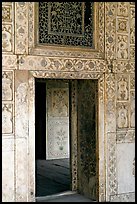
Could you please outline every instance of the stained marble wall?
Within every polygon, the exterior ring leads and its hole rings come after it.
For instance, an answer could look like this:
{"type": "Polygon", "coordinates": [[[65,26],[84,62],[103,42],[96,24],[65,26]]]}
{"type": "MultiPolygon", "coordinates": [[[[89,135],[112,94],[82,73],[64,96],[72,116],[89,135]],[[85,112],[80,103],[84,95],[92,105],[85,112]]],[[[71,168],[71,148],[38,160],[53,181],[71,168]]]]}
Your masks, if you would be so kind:
{"type": "Polygon", "coordinates": [[[135,139],[135,6],[134,2],[96,2],[95,19],[98,22],[95,27],[97,34],[95,38],[96,43],[96,47],[95,51],[75,50],[52,49],[47,47],[43,49],[37,45],[35,37],[37,26],[35,20],[35,9],[34,2],[3,2],[2,5],[2,134],[2,198],[3,202],[20,202],[35,201],[35,188],[34,141],[33,137],[34,133],[34,94],[35,96],[33,77],[56,78],[74,78],[99,79],[99,121],[101,121],[99,128],[99,176],[100,185],[99,190],[99,201],[125,201],[127,202],[135,200],[135,153],[134,149],[135,139]]]}

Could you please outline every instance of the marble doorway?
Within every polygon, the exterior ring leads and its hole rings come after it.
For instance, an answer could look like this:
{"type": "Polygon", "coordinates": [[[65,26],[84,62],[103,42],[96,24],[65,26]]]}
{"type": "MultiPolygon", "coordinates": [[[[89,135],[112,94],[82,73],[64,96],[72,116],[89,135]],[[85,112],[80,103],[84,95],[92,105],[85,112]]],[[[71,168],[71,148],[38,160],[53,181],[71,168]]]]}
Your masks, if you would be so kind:
{"type": "MultiPolygon", "coordinates": [[[[69,190],[78,192],[94,200],[98,200],[98,133],[98,113],[97,115],[98,107],[98,93],[97,80],[73,80],[59,79],[61,80],[53,79],[52,80],[46,79],[35,79],[35,84],[39,82],[47,84],[45,87],[38,91],[35,90],[35,96],[37,93],[43,93],[43,96],[39,97],[40,96],[35,97],[36,112],[35,116],[39,114],[39,108],[42,104],[46,104],[44,108],[41,112],[42,115],[37,120],[35,124],[35,144],[36,160],[40,158],[43,160],[51,160],[57,167],[58,165],[55,161],[69,159],[68,165],[69,169],[68,173],[69,181],[68,189],[64,189],[64,191],[69,190]],[[53,136],[56,131],[53,131],[56,126],[57,122],[57,131],[58,133],[59,124],[63,124],[65,128],[69,137],[68,142],[63,142],[66,143],[68,147],[68,149],[64,146],[58,143],[58,141],[50,141],[48,142],[45,136],[50,129],[51,133],[48,134],[53,136]],[[59,118],[65,117],[66,123],[59,123],[59,118]],[[41,135],[45,135],[41,142],[37,139],[37,135],[41,135]],[[45,124],[45,129],[40,128],[40,124],[38,125],[39,122],[45,124]],[[47,122],[49,118],[51,123],[48,128],[47,122]],[[64,108],[65,112],[64,113],[60,110],[63,109],[63,103],[65,104],[64,108]],[[63,94],[65,95],[65,99],[61,99],[63,94]],[[56,122],[54,117],[56,115],[58,117],[56,122]],[[39,126],[39,132],[36,131],[39,126]],[[62,104],[60,100],[64,100],[62,104]],[[38,152],[38,149],[43,150],[38,152]],[[64,150],[63,155],[62,152],[63,148],[64,150]],[[58,94],[56,93],[58,88],[58,94]],[[56,109],[53,111],[54,107],[56,109]],[[67,127],[64,125],[67,124],[67,127]],[[47,110],[47,106],[49,107],[47,110]],[[57,147],[59,147],[57,151],[57,147]],[[49,152],[48,147],[50,150],[49,152]]],[[[41,161],[35,161],[35,166],[41,163],[41,166],[44,167],[41,161]]],[[[36,188],[36,196],[44,196],[44,194],[37,194],[38,190],[36,188]]],[[[37,174],[38,170],[36,167],[36,185],[37,187],[37,174]]],[[[51,196],[55,192],[50,192],[51,196]]],[[[62,128],[62,133],[64,132],[62,128]]]]}

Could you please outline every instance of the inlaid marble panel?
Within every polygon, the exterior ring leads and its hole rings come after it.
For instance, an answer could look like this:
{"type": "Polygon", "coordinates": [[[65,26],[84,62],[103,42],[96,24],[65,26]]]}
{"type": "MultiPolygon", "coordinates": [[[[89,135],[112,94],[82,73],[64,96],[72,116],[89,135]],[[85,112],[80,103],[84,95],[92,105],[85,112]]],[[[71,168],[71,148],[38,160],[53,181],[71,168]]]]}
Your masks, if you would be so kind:
{"type": "Polygon", "coordinates": [[[127,75],[118,75],[118,73],[116,77],[117,81],[117,100],[121,101],[125,101],[129,99],[129,76],[127,75]]]}
{"type": "Polygon", "coordinates": [[[3,72],[5,70],[12,70],[17,69],[17,55],[15,55],[3,54],[2,57],[2,68],[3,72]]]}
{"type": "Polygon", "coordinates": [[[134,192],[135,190],[135,176],[134,172],[135,164],[135,144],[133,143],[120,143],[122,144],[117,144],[117,170],[118,188],[118,194],[123,193],[134,192]]]}
{"type": "Polygon", "coordinates": [[[117,9],[117,15],[120,16],[127,17],[128,15],[128,11],[129,7],[128,3],[124,2],[118,2],[117,9]]]}
{"type": "Polygon", "coordinates": [[[2,133],[5,134],[9,134],[13,133],[13,105],[11,104],[5,103],[7,104],[3,103],[2,106],[2,133]]]}
{"type": "Polygon", "coordinates": [[[117,122],[117,128],[125,128],[129,127],[129,104],[125,102],[126,103],[122,102],[124,103],[120,102],[117,102],[117,116],[116,114],[117,122]]]}
{"type": "Polygon", "coordinates": [[[2,51],[5,52],[11,52],[12,50],[12,25],[3,24],[2,27],[2,51]]]}
{"type": "Polygon", "coordinates": [[[128,23],[128,19],[122,18],[118,18],[117,21],[117,32],[120,33],[128,33],[129,26],[128,23]]]}
{"type": "Polygon", "coordinates": [[[58,117],[54,118],[48,117],[48,119],[47,124],[48,122],[47,131],[47,159],[56,159],[65,158],[69,158],[69,125],[69,121],[67,117],[65,118],[58,117]]]}
{"type": "Polygon", "coordinates": [[[6,100],[11,101],[13,98],[13,74],[12,70],[11,72],[6,72],[6,71],[2,73],[2,100],[6,100]]]}
{"type": "Polygon", "coordinates": [[[47,126],[46,137],[46,147],[47,151],[46,153],[47,159],[70,158],[69,157],[69,94],[68,83],[67,83],[60,81],[48,81],[47,84],[47,89],[46,93],[47,93],[45,101],[47,104],[47,121],[46,128],[47,126]]]}
{"type": "Polygon", "coordinates": [[[129,52],[128,45],[129,42],[128,35],[119,35],[118,33],[117,38],[117,46],[118,44],[117,49],[117,58],[120,59],[128,59],[129,52]]]}

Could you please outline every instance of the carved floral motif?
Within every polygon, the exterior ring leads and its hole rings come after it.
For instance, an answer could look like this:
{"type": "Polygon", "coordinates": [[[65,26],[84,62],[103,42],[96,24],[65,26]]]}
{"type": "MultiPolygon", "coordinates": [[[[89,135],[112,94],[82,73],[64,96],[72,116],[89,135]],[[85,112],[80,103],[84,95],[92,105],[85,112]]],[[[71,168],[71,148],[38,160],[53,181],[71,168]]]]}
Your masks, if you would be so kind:
{"type": "Polygon", "coordinates": [[[13,133],[13,105],[11,104],[3,104],[2,107],[2,133],[5,134],[9,134],[13,133]]]}
{"type": "Polygon", "coordinates": [[[126,2],[118,2],[117,15],[119,16],[123,16],[124,17],[128,16],[128,8],[129,10],[128,5],[126,2]]]}
{"type": "Polygon", "coordinates": [[[128,36],[126,35],[119,35],[117,36],[118,44],[117,53],[117,57],[120,59],[128,59],[128,36]]]}
{"type": "Polygon", "coordinates": [[[129,90],[128,86],[129,88],[129,79],[127,75],[117,75],[117,100],[128,100],[129,96],[128,90],[129,92],[128,88],[129,90]]]}
{"type": "Polygon", "coordinates": [[[124,19],[118,18],[118,24],[117,22],[118,26],[117,24],[118,29],[117,27],[117,32],[119,32],[124,33],[124,32],[128,33],[128,21],[124,19]]]}
{"type": "Polygon", "coordinates": [[[117,127],[120,128],[126,128],[129,126],[128,122],[129,124],[128,118],[129,120],[128,115],[128,110],[129,112],[128,108],[128,104],[123,102],[124,103],[117,103],[117,127]]]}
{"type": "Polygon", "coordinates": [[[13,89],[12,91],[13,87],[13,80],[12,82],[13,78],[13,73],[11,72],[3,72],[2,77],[2,100],[12,100],[13,96],[13,89]]]}
{"type": "Polygon", "coordinates": [[[2,25],[2,51],[7,52],[11,52],[12,50],[12,26],[10,25],[2,25]]]}

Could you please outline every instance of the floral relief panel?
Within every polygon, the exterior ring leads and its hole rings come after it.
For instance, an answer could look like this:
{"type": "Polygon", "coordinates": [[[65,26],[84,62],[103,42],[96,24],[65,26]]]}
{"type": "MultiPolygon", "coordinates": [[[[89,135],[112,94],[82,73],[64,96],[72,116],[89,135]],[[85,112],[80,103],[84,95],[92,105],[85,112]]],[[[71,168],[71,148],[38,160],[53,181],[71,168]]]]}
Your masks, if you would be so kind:
{"type": "Polygon", "coordinates": [[[46,114],[47,120],[46,129],[47,127],[46,136],[46,158],[49,159],[54,159],[69,158],[69,93],[68,84],[64,82],[64,83],[60,81],[54,81],[52,82],[47,83],[47,88],[45,87],[47,91],[47,95],[45,101],[47,105],[47,112],[46,114]]]}

